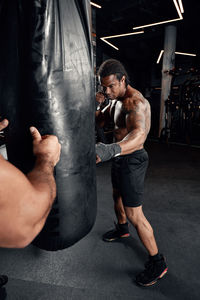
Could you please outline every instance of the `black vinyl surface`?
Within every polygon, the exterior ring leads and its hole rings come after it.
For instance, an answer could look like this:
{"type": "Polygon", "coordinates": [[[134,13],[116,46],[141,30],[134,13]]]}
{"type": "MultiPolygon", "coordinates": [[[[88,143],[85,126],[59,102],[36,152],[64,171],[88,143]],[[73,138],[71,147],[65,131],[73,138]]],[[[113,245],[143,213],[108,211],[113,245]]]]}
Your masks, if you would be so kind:
{"type": "MultiPolygon", "coordinates": [[[[6,287],[7,299],[12,300],[44,300],[48,299],[81,300],[127,300],[131,299],[140,300],[198,300],[200,292],[199,257],[200,241],[199,235],[200,229],[200,187],[199,183],[200,173],[200,149],[171,145],[160,144],[151,142],[146,145],[150,159],[150,164],[147,175],[145,190],[144,212],[153,227],[157,242],[161,252],[166,256],[169,269],[165,277],[154,286],[147,288],[142,288],[136,285],[134,281],[135,275],[143,269],[143,265],[147,258],[147,255],[137,236],[134,227],[131,231],[132,237],[119,242],[111,243],[106,243],[101,240],[102,234],[113,227],[114,218],[110,176],[110,162],[97,166],[98,211],[96,224],[90,234],[70,248],[56,252],[49,252],[30,246],[22,250],[16,250],[0,249],[0,272],[9,275],[9,281],[6,287]]],[[[4,300],[5,289],[1,289],[1,295],[4,300]]]]}
{"type": "Polygon", "coordinates": [[[85,236],[91,229],[94,224],[96,216],[95,140],[94,99],[95,92],[94,87],[93,60],[90,36],[90,20],[89,15],[90,5],[88,0],[79,0],[73,1],[57,0],[53,1],[17,0],[6,1],[0,0],[0,40],[3,41],[0,51],[0,109],[1,115],[9,120],[9,125],[6,131],[6,141],[8,160],[25,173],[29,172],[34,164],[31,136],[29,130],[30,126],[36,126],[42,135],[55,134],[58,138],[62,148],[60,160],[55,169],[55,176],[57,187],[57,197],[43,229],[39,235],[33,242],[38,248],[54,251],[69,247],[85,236]],[[76,226],[77,221],[82,226],[76,226]]]}

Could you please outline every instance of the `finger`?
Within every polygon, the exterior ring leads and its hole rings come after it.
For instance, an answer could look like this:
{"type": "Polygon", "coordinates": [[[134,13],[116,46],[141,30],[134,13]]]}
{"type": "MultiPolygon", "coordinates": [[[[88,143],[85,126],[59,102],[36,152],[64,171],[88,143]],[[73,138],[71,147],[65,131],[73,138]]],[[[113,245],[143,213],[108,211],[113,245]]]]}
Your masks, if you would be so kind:
{"type": "Polygon", "coordinates": [[[30,130],[33,140],[34,141],[38,142],[42,140],[42,138],[39,132],[36,128],[32,126],[31,128],[30,126],[30,130]]]}
{"type": "Polygon", "coordinates": [[[0,124],[0,130],[2,130],[8,126],[9,122],[7,119],[5,119],[1,121],[0,124]]]}
{"type": "Polygon", "coordinates": [[[101,160],[99,156],[97,154],[96,157],[96,164],[100,162],[101,162],[101,160]]]}

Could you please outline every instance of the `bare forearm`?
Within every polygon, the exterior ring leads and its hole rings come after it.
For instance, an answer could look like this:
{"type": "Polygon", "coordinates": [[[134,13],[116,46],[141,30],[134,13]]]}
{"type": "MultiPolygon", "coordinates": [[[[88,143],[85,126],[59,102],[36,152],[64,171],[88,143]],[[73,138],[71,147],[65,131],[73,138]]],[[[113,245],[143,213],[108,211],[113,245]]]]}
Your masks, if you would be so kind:
{"type": "Polygon", "coordinates": [[[22,248],[29,244],[37,235],[41,231],[56,195],[56,188],[53,173],[53,166],[48,164],[47,162],[37,162],[34,169],[26,176],[12,165],[2,158],[0,156],[0,179],[1,183],[0,188],[0,247],[16,247],[22,248]],[[12,219],[12,222],[8,221],[12,219]]]}
{"type": "Polygon", "coordinates": [[[118,142],[121,148],[121,155],[124,155],[129,154],[141,148],[143,145],[146,139],[146,134],[144,131],[139,129],[135,129],[127,135],[125,137],[121,142],[118,142]]]}
{"type": "Polygon", "coordinates": [[[46,221],[46,219],[52,207],[52,205],[56,196],[56,185],[53,173],[54,168],[49,162],[41,160],[37,160],[34,168],[31,172],[27,174],[27,178],[32,186],[33,188],[33,194],[28,205],[24,205],[23,214],[26,214],[26,219],[24,216],[24,235],[25,237],[22,243],[22,247],[28,245],[39,233],[42,229],[46,221]]]}
{"type": "Polygon", "coordinates": [[[34,169],[29,173],[28,172],[27,177],[30,182],[34,188],[37,192],[41,193],[43,196],[38,204],[40,207],[40,213],[38,213],[38,221],[43,219],[49,212],[56,196],[56,185],[53,173],[54,169],[54,168],[50,162],[39,159],[37,159],[36,162],[34,169]]]}
{"type": "Polygon", "coordinates": [[[41,136],[37,128],[32,126],[30,130],[33,140],[33,152],[36,158],[36,163],[34,169],[29,174],[25,175],[18,169],[0,156],[0,230],[0,247],[14,247],[21,248],[27,246],[36,237],[43,227],[56,195],[56,186],[54,176],[53,174],[54,168],[58,162],[60,157],[61,146],[56,136],[52,135],[47,135],[41,136]]]}

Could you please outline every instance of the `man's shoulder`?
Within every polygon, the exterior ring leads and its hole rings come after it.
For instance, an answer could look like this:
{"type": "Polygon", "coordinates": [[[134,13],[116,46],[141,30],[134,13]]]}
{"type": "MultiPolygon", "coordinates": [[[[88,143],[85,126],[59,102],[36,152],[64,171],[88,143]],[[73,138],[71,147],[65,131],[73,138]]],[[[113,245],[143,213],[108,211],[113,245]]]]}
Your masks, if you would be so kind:
{"type": "Polygon", "coordinates": [[[143,97],[141,93],[139,94],[135,94],[131,96],[126,98],[125,100],[124,98],[123,104],[123,108],[127,111],[132,111],[139,108],[142,109],[142,108],[145,109],[147,105],[147,103],[148,101],[143,97]]]}
{"type": "Polygon", "coordinates": [[[126,97],[125,97],[123,102],[125,103],[128,102],[135,104],[139,103],[140,102],[145,103],[145,99],[146,100],[140,91],[136,90],[135,88],[129,87],[126,97]]]}
{"type": "Polygon", "coordinates": [[[132,97],[131,97],[133,102],[137,103],[141,102],[142,103],[146,103],[147,100],[145,99],[141,92],[135,89],[133,89],[132,93],[132,97]]]}

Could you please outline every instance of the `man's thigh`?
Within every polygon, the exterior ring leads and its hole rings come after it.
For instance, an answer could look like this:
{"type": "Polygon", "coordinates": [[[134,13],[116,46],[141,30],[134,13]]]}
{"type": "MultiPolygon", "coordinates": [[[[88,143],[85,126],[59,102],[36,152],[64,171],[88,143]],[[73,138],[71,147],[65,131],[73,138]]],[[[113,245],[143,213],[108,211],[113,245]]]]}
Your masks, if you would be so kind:
{"type": "Polygon", "coordinates": [[[120,189],[124,206],[131,207],[137,207],[141,206],[143,202],[144,186],[144,181],[146,172],[148,165],[148,159],[144,159],[142,160],[137,157],[127,157],[126,162],[121,169],[120,176],[120,189]]]}

